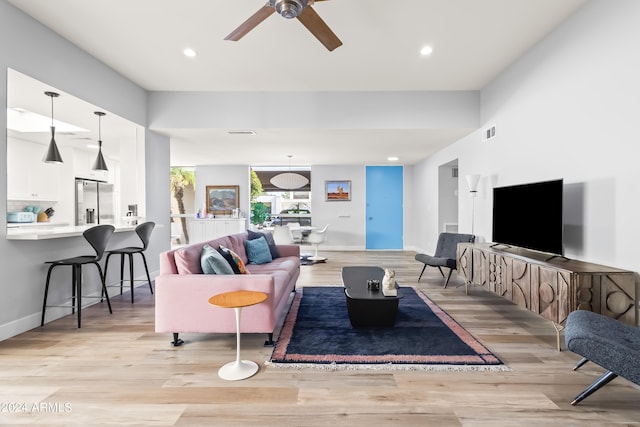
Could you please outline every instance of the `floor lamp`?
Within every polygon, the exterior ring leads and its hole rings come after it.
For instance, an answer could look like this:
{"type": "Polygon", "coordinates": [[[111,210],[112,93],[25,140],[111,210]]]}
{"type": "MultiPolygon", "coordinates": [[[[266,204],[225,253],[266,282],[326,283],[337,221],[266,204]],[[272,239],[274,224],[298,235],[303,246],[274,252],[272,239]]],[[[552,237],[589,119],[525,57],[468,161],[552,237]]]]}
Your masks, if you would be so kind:
{"type": "Polygon", "coordinates": [[[469,189],[470,195],[472,199],[472,224],[471,234],[474,235],[474,228],[475,206],[475,199],[477,195],[477,188],[479,183],[480,175],[476,174],[466,175],[467,184],[469,189]]]}

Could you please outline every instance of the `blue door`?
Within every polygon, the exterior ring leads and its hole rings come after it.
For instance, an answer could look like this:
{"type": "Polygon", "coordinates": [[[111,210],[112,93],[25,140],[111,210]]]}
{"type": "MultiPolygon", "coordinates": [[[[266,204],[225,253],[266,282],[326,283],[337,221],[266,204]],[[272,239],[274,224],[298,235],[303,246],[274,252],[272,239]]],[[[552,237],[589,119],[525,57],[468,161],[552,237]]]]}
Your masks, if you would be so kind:
{"type": "Polygon", "coordinates": [[[403,249],[403,166],[366,166],[366,249],[403,249]]]}

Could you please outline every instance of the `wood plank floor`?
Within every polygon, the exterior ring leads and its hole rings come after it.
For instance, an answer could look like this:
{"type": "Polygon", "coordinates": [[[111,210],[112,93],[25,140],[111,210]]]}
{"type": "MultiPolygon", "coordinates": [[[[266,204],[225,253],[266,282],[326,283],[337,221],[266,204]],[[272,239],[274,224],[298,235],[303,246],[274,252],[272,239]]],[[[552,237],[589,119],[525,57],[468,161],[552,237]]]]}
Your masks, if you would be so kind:
{"type": "MultiPolygon", "coordinates": [[[[570,352],[555,350],[555,332],[548,321],[481,289],[473,288],[467,297],[455,272],[447,290],[437,269],[428,269],[420,283],[416,281],[422,265],[413,260],[414,252],[376,252],[326,252],[328,263],[303,267],[297,286],[340,285],[340,272],[343,265],[374,265],[395,268],[400,285],[417,285],[513,369],[507,372],[459,372],[283,370],[262,364],[259,372],[247,381],[227,382],[218,378],[217,369],[235,358],[235,334],[182,334],[187,344],[177,348],[170,347],[170,335],[154,333],[154,302],[146,287],[139,287],[133,306],[127,294],[112,298],[114,313],[109,315],[104,304],[83,309],[83,327],[79,331],[71,315],[0,343],[0,425],[66,425],[287,426],[387,426],[391,425],[484,426],[640,426],[640,388],[619,378],[574,408],[568,403],[603,371],[591,363],[574,372],[571,368],[579,358],[570,352]]],[[[272,349],[262,346],[266,335],[246,334],[242,336],[242,357],[259,362],[268,360],[272,349]]]]}

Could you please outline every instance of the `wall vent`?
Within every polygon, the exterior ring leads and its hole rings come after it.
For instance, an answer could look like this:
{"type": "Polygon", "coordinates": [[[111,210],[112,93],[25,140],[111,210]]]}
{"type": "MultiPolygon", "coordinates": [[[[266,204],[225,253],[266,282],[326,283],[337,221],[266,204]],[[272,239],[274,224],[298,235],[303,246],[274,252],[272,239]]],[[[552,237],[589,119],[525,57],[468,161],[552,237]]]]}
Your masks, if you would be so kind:
{"type": "Polygon", "coordinates": [[[493,139],[496,135],[496,127],[497,126],[493,125],[484,130],[483,135],[483,140],[486,141],[493,139]]]}
{"type": "Polygon", "coordinates": [[[458,167],[453,167],[452,170],[452,178],[458,178],[458,167]]]}

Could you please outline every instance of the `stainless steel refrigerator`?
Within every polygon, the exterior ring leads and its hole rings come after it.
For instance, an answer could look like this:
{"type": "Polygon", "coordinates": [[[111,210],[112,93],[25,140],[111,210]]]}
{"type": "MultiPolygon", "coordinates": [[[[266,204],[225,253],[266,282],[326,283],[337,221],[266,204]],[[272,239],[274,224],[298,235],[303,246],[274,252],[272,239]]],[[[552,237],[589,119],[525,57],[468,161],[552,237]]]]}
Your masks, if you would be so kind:
{"type": "Polygon", "coordinates": [[[114,224],[114,203],[113,184],[76,178],[75,183],[75,198],[76,204],[75,213],[75,225],[100,224],[114,224]]]}

